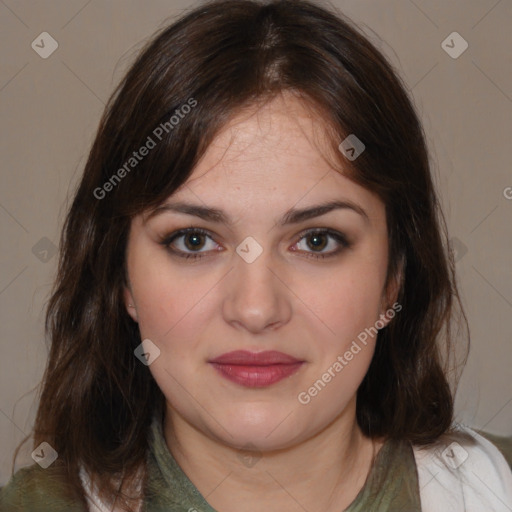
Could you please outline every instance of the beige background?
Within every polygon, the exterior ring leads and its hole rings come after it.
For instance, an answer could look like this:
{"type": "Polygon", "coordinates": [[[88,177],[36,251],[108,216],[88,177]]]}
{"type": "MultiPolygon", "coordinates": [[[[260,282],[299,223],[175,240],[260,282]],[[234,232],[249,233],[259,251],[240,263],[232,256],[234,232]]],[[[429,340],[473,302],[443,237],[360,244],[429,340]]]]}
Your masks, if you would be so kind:
{"type": "MultiPolygon", "coordinates": [[[[32,425],[37,405],[34,390],[43,372],[47,351],[43,335],[43,308],[48,297],[57,259],[53,254],[69,195],[79,176],[107,98],[141,44],[169,18],[196,4],[182,0],[120,1],[88,0],[0,0],[1,67],[0,72],[1,150],[0,228],[2,247],[0,254],[0,324],[3,354],[0,363],[0,486],[9,479],[13,450],[32,425]],[[51,56],[44,60],[30,46],[41,32],[49,32],[60,46],[51,56]]],[[[457,398],[457,420],[499,434],[512,435],[512,310],[511,235],[512,193],[511,141],[512,121],[512,2],[508,0],[430,0],[334,0],[334,4],[363,27],[368,36],[391,60],[404,79],[423,118],[451,235],[458,250],[458,275],[472,333],[472,351],[457,398]],[[455,30],[470,44],[467,50],[454,60],[440,45],[455,30]]],[[[27,442],[18,466],[32,463],[27,442]]]]}

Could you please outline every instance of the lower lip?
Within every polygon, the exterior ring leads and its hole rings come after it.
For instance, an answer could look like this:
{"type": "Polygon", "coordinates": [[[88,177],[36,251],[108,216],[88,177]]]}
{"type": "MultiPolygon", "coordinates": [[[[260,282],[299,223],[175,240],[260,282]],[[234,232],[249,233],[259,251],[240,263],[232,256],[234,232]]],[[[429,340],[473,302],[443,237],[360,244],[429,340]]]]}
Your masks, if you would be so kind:
{"type": "Polygon", "coordinates": [[[297,371],[303,363],[299,362],[291,364],[277,364],[265,366],[249,366],[211,363],[214,368],[224,377],[231,381],[244,386],[256,388],[259,387],[265,387],[275,383],[291,375],[297,371]]]}

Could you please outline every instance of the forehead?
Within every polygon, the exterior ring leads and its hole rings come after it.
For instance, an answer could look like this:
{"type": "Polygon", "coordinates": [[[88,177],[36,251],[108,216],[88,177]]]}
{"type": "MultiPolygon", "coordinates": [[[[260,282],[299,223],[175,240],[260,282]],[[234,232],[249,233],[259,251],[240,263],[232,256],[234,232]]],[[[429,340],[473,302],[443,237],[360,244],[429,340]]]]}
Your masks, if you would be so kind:
{"type": "Polygon", "coordinates": [[[253,179],[260,183],[263,176],[266,182],[293,181],[300,177],[315,179],[329,168],[325,158],[329,151],[323,119],[309,107],[290,93],[283,93],[263,105],[248,107],[233,116],[217,134],[190,177],[189,182],[200,179],[208,172],[218,170],[211,179],[223,179],[222,174],[229,174],[235,178],[253,179]]]}
{"type": "Polygon", "coordinates": [[[284,93],[261,106],[248,108],[233,116],[217,134],[187,180],[172,196],[173,201],[183,200],[223,209],[237,216],[243,211],[250,211],[256,218],[275,217],[284,210],[334,200],[345,200],[361,204],[371,217],[382,215],[382,205],[378,197],[354,182],[341,170],[332,167],[333,157],[339,162],[344,159],[338,155],[332,155],[332,148],[325,129],[326,121],[319,112],[290,94],[284,93]]]}

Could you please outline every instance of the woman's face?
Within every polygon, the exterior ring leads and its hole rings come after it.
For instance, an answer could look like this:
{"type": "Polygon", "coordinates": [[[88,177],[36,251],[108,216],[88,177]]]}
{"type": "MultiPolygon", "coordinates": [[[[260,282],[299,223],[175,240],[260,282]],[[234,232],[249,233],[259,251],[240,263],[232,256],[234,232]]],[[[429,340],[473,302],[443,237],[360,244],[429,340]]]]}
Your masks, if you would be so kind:
{"type": "Polygon", "coordinates": [[[166,398],[171,421],[184,423],[229,446],[240,447],[250,443],[261,449],[278,449],[306,440],[336,421],[354,421],[355,393],[369,367],[376,339],[364,331],[387,322],[382,316],[390,306],[383,293],[389,252],[384,203],[375,195],[331,168],[321,155],[329,151],[318,124],[294,97],[283,95],[257,111],[236,116],[217,136],[185,185],[168,199],[165,207],[133,219],[127,250],[127,264],[130,286],[125,291],[127,309],[139,326],[146,351],[152,353],[155,345],[161,352],[148,367],[166,398]],[[294,358],[295,365],[280,359],[248,362],[227,357],[227,363],[215,365],[211,361],[231,351],[265,352],[277,351],[294,358]],[[208,218],[171,209],[179,203],[216,211],[208,218]],[[308,210],[335,201],[346,204],[319,215],[308,210]],[[193,228],[188,234],[173,236],[178,230],[193,228]]]}

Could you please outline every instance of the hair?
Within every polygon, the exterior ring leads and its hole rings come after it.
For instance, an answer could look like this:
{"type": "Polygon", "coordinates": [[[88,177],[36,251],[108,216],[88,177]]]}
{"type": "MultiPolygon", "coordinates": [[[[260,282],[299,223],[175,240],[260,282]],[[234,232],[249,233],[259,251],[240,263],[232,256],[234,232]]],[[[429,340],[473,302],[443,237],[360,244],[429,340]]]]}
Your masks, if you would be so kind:
{"type": "Polygon", "coordinates": [[[126,490],[148,452],[148,433],[153,414],[166,403],[148,368],[133,355],[141,340],[138,326],[127,313],[122,292],[127,283],[125,252],[132,218],[161,204],[185,182],[217,133],[233,115],[250,106],[257,107],[288,90],[308,106],[323,125],[344,173],[384,201],[389,235],[389,260],[386,285],[395,277],[399,283],[397,299],[404,309],[380,332],[373,359],[357,393],[356,421],[365,435],[407,440],[420,446],[431,443],[450,430],[453,421],[452,354],[455,316],[469,330],[457,289],[453,256],[447,240],[447,229],[435,189],[422,125],[397,71],[356,26],[342,14],[306,0],[223,0],[203,3],[158,32],[145,46],[109,99],[62,230],[57,276],[46,314],[46,333],[51,342],[33,434],[35,446],[45,440],[55,448],[66,485],[83,499],[78,470],[81,464],[101,484],[100,495],[131,511],[126,490]],[[356,134],[366,149],[350,163],[337,148],[348,134],[356,134]],[[126,163],[150,137],[156,146],[128,171],[126,163]],[[170,129],[169,118],[180,113],[185,115],[170,129]]]}

